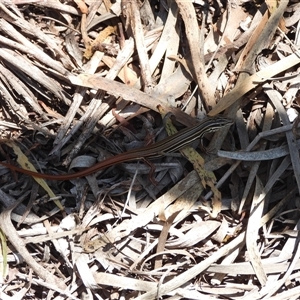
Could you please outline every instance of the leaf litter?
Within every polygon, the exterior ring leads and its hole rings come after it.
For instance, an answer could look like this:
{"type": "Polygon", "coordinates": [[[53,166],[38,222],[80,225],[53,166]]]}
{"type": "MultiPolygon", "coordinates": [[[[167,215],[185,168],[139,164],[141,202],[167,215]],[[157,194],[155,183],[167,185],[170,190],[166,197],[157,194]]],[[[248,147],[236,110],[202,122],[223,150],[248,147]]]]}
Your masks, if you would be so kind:
{"type": "Polygon", "coordinates": [[[179,128],[196,124],[196,120],[222,113],[235,120],[234,127],[221,129],[213,135],[206,134],[204,144],[207,150],[198,159],[202,169],[212,176],[208,184],[181,155],[169,155],[151,162],[155,169],[154,178],[149,178],[149,164],[142,161],[119,165],[79,179],[64,182],[37,180],[1,167],[1,202],[0,227],[1,249],[1,299],[118,299],[168,299],[299,299],[299,198],[300,178],[298,129],[299,93],[299,3],[295,1],[255,1],[247,0],[225,1],[72,1],[0,1],[0,70],[1,108],[0,121],[2,161],[47,173],[60,174],[89,166],[108,157],[136,147],[145,147],[166,136],[160,111],[171,112],[173,123],[179,128]]]}

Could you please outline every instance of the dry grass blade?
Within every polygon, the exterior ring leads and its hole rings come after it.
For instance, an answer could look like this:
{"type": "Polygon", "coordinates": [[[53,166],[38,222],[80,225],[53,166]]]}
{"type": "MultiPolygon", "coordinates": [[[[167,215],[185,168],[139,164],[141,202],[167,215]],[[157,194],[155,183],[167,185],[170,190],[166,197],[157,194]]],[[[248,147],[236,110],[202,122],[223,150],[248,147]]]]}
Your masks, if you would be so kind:
{"type": "MultiPolygon", "coordinates": [[[[180,184],[175,186],[166,193],[160,198],[147,207],[147,209],[130,220],[125,220],[120,224],[103,237],[107,240],[111,242],[127,236],[133,232],[138,228],[146,225],[151,221],[154,216],[158,215],[160,211],[165,210],[167,207],[184,193],[193,187],[198,181],[197,176],[193,176],[196,174],[189,174],[180,183],[180,184]]],[[[98,248],[106,246],[106,242],[101,239],[91,242],[86,245],[86,250],[94,252],[98,248]]]]}
{"type": "Polygon", "coordinates": [[[185,31],[186,33],[192,60],[192,73],[195,74],[196,79],[199,89],[200,94],[203,98],[203,102],[206,109],[209,109],[209,107],[214,107],[215,105],[214,97],[205,70],[203,61],[205,61],[201,55],[201,51],[199,46],[201,42],[199,38],[199,33],[197,29],[197,19],[194,8],[192,2],[180,1],[175,0],[178,6],[184,22],[185,24],[185,31]]]}
{"type": "MultiPolygon", "coordinates": [[[[62,282],[54,275],[44,268],[33,259],[31,255],[26,248],[25,244],[19,237],[11,221],[11,216],[10,218],[11,211],[20,203],[16,203],[1,213],[0,218],[0,226],[5,235],[9,237],[10,241],[18,252],[22,255],[23,258],[26,262],[32,269],[34,271],[38,274],[38,276],[44,280],[48,283],[54,285],[63,290],[66,288],[66,285],[62,282]]],[[[1,197],[5,197],[4,193],[1,192],[1,197]]]]}
{"type": "Polygon", "coordinates": [[[177,276],[171,280],[167,283],[160,286],[158,292],[156,287],[152,290],[137,298],[139,300],[149,299],[153,299],[158,293],[160,296],[164,295],[180,286],[184,283],[188,282],[191,279],[198,275],[206,269],[213,263],[217,260],[226,255],[232,251],[242,243],[246,234],[241,234],[231,242],[221,248],[216,252],[201,263],[194,266],[185,272],[177,276]]]}
{"type": "Polygon", "coordinates": [[[253,268],[261,285],[265,285],[267,280],[266,274],[263,268],[258,247],[256,244],[256,241],[258,237],[259,223],[262,215],[264,204],[263,200],[259,201],[261,197],[260,197],[263,191],[262,185],[258,177],[256,177],[256,183],[254,195],[250,212],[249,220],[246,233],[246,244],[250,261],[253,268]]]}
{"type": "MultiPolygon", "coordinates": [[[[300,164],[299,153],[297,150],[296,142],[294,136],[295,135],[291,132],[287,132],[286,135],[288,145],[289,149],[289,152],[293,166],[294,172],[298,187],[298,188],[300,192],[300,164]]],[[[269,87],[270,86],[265,86],[266,90],[266,94],[269,96],[271,101],[277,110],[280,117],[284,125],[288,125],[289,121],[289,118],[282,104],[281,104],[279,95],[276,91],[272,91],[269,87]]]]}

